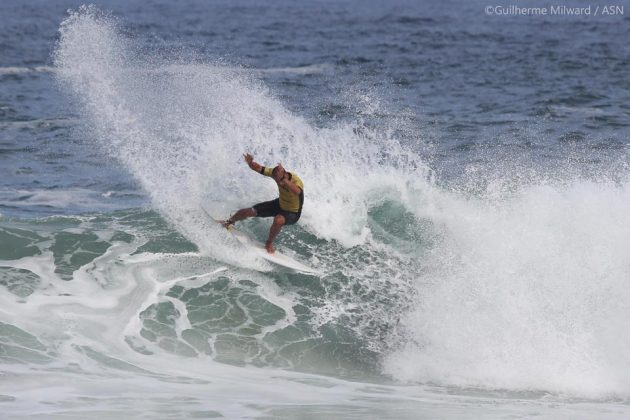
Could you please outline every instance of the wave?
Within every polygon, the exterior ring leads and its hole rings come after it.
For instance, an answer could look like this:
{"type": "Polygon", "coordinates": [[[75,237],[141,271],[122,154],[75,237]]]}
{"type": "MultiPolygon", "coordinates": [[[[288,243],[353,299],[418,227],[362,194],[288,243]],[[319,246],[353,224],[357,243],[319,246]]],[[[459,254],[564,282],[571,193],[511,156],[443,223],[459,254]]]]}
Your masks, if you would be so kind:
{"type": "MultiPolygon", "coordinates": [[[[431,383],[449,386],[546,391],[584,396],[629,395],[630,385],[623,374],[630,368],[628,327],[630,290],[623,280],[628,274],[629,231],[624,222],[630,206],[627,184],[576,179],[538,180],[503,189],[504,180],[519,179],[519,174],[502,171],[500,179],[487,181],[485,193],[473,194],[438,186],[422,159],[394,136],[396,121],[375,128],[361,121],[318,128],[288,111],[266,86],[246,71],[237,71],[217,63],[183,61],[180,57],[157,57],[141,51],[134,39],[124,37],[116,20],[91,7],[83,7],[64,20],[54,59],[60,83],[72,94],[96,145],[118,159],[150,196],[155,209],[202,254],[226,266],[264,270],[270,268],[239,254],[225,233],[203,215],[202,205],[218,216],[275,196],[274,186],[247,169],[240,155],[248,151],[268,166],[280,161],[304,178],[306,198],[301,224],[291,232],[291,247],[329,274],[310,286],[317,294],[305,307],[309,315],[302,325],[298,314],[282,328],[307,328],[314,336],[327,338],[332,352],[316,353],[321,360],[338,353],[349,339],[351,362],[368,354],[380,361],[369,366],[400,381],[431,383]]],[[[157,319],[161,310],[186,323],[178,294],[157,301],[144,315],[157,319]]],[[[363,115],[381,113],[379,101],[367,101],[363,115]]],[[[265,224],[244,225],[253,234],[264,234],[265,224]]],[[[244,358],[244,362],[266,364],[264,359],[244,358]]],[[[268,288],[276,300],[282,292],[268,288]]],[[[173,343],[162,348],[178,353],[173,343]]]]}
{"type": "Polygon", "coordinates": [[[320,74],[324,74],[334,72],[334,68],[331,64],[325,63],[315,64],[301,66],[289,67],[266,68],[262,68],[256,69],[257,72],[265,74],[290,74],[301,75],[320,74]]]}
{"type": "MultiPolygon", "coordinates": [[[[257,68],[246,70],[257,72],[263,74],[292,74],[301,75],[330,73],[333,69],[333,65],[326,63],[313,64],[300,66],[277,67],[267,68],[257,68]]],[[[24,67],[17,66],[9,67],[0,67],[0,75],[36,73],[55,73],[57,69],[53,66],[45,66],[24,67]]],[[[172,69],[178,73],[185,72],[188,66],[190,72],[199,71],[189,64],[172,65],[172,69]]],[[[168,67],[158,70],[154,70],[143,68],[136,69],[139,71],[170,71],[168,67]]],[[[232,70],[236,72],[242,69],[239,67],[233,67],[232,70]]]]}
{"type": "Polygon", "coordinates": [[[107,211],[111,211],[120,208],[121,204],[113,200],[121,196],[128,197],[138,195],[132,191],[109,191],[102,193],[86,188],[67,188],[33,189],[26,190],[5,188],[0,190],[0,207],[19,209],[23,211],[38,211],[58,212],[64,209],[70,209],[74,212],[107,211]]]}
{"type": "Polygon", "coordinates": [[[55,68],[51,66],[35,66],[33,67],[0,67],[0,75],[13,74],[38,73],[53,73],[55,70],[55,68]]]}

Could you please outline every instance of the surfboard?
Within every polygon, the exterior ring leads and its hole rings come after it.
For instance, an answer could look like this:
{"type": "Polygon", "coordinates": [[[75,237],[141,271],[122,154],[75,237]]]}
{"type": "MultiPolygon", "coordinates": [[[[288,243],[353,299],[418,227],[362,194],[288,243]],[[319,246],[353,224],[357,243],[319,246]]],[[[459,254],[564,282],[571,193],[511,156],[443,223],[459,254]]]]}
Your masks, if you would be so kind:
{"type": "MultiPolygon", "coordinates": [[[[257,256],[275,264],[301,273],[317,275],[318,271],[284,254],[277,250],[272,254],[268,253],[263,244],[255,240],[245,233],[237,229],[233,226],[231,226],[226,229],[232,234],[234,238],[246,248],[254,251],[257,256]]],[[[221,224],[221,222],[213,217],[204,209],[202,210],[216,223],[221,224]]]]}
{"type": "Polygon", "coordinates": [[[263,244],[251,238],[246,234],[231,226],[228,230],[242,245],[249,249],[254,250],[259,257],[278,265],[300,272],[308,274],[317,274],[316,270],[284,254],[277,250],[272,254],[268,253],[263,244]]]}

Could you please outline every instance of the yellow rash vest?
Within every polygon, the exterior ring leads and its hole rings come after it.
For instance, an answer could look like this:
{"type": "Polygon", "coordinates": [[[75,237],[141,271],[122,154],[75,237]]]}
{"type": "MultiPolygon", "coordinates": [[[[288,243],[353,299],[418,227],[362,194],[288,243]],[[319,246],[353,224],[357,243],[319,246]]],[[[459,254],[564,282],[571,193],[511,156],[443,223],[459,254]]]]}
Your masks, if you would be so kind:
{"type": "MultiPolygon", "coordinates": [[[[281,209],[289,212],[300,213],[302,209],[304,197],[304,185],[301,179],[296,173],[287,171],[290,180],[299,187],[301,191],[298,197],[287,188],[278,186],[279,190],[279,204],[281,209]]],[[[265,176],[272,177],[273,168],[269,167],[262,167],[261,174],[265,176]]]]}

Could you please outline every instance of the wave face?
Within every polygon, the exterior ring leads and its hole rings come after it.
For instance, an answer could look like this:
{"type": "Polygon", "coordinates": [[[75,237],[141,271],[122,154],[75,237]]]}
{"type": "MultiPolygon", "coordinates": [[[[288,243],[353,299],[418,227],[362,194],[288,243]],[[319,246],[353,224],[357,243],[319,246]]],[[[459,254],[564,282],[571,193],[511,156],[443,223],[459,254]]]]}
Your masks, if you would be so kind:
{"type": "MultiPolygon", "coordinates": [[[[454,389],[464,396],[479,392],[493,405],[496,396],[566,402],[567,398],[626,399],[630,396],[629,322],[630,316],[630,228],[626,222],[630,207],[630,189],[623,169],[584,176],[569,164],[559,168],[540,167],[519,156],[481,156],[493,170],[481,171],[466,165],[461,184],[440,180],[403,133],[409,128],[405,117],[382,118],[391,111],[372,96],[346,92],[358,112],[319,127],[293,112],[257,77],[261,74],[311,75],[333,71],[326,66],[271,67],[263,72],[200,59],[183,48],[158,53],[127,33],[115,18],[91,6],[72,11],[62,25],[54,53],[54,77],[73,100],[82,125],[73,133],[122,167],[148,196],[152,211],[135,208],[28,220],[3,216],[0,228],[0,284],[8,291],[1,296],[0,357],[5,372],[39,379],[0,399],[29,401],[45,414],[47,404],[28,394],[44,378],[60,396],[59,410],[121,390],[138,393],[142,408],[123,399],[102,403],[107,410],[118,404],[127,415],[134,411],[155,413],[172,404],[180,408],[192,400],[197,410],[182,409],[173,415],[261,415],[252,406],[265,407],[287,394],[297,407],[314,403],[351,404],[376,411],[393,394],[421,404],[422,408],[454,389]],[[263,164],[281,162],[304,179],[306,199],[300,224],[284,229],[277,244],[326,274],[316,277],[278,271],[245,253],[201,209],[218,217],[276,196],[276,185],[247,169],[241,157],[247,151],[263,164]],[[217,409],[203,399],[210,388],[222,402],[217,409]],[[61,390],[70,379],[77,381],[76,390],[61,390]],[[338,378],[360,381],[356,386],[338,378]]],[[[87,209],[103,198],[86,188],[70,188],[62,195],[20,193],[19,205],[65,206],[78,200],[87,209]]],[[[264,238],[270,223],[254,219],[240,225],[252,236],[264,238]]],[[[468,403],[443,400],[441,408],[460,409],[468,403]]],[[[115,189],[104,196],[123,194],[115,189]]]]}

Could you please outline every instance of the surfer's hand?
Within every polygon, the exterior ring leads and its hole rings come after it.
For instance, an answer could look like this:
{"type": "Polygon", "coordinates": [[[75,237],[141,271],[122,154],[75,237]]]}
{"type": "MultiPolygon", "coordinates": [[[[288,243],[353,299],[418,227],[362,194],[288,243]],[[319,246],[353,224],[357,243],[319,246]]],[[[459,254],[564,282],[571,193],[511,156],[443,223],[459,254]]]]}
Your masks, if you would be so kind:
{"type": "Polygon", "coordinates": [[[253,157],[251,154],[247,153],[243,154],[243,156],[246,163],[251,167],[253,162],[253,157]]]}

